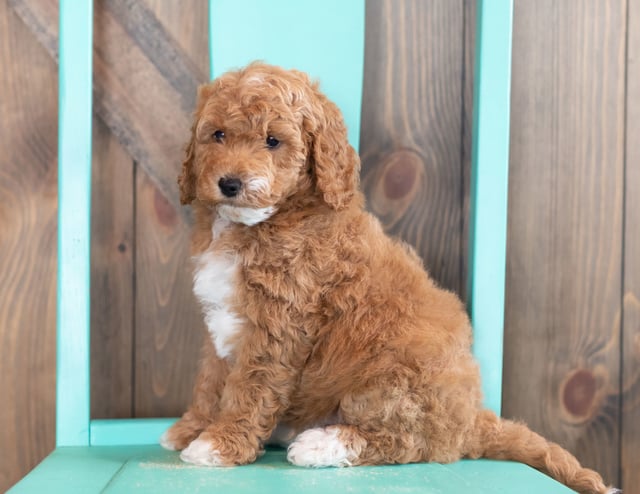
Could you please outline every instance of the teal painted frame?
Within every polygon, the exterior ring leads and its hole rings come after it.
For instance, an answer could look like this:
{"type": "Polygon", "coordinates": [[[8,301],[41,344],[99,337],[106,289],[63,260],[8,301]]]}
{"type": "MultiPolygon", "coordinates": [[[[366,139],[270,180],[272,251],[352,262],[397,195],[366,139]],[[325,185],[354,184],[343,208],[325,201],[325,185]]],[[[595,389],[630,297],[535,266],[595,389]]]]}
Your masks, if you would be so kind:
{"type": "MultiPolygon", "coordinates": [[[[57,401],[56,446],[132,444],[152,444],[175,419],[90,420],[90,277],[91,135],[92,103],[92,1],[61,0],[60,5],[59,139],[59,194],[57,354],[57,401]]],[[[486,405],[499,413],[501,400],[502,346],[506,233],[512,0],[493,0],[489,2],[478,1],[474,121],[470,266],[470,309],[475,330],[474,351],[481,365],[486,405]]],[[[352,144],[359,143],[359,115],[362,98],[363,65],[357,63],[347,67],[333,66],[332,54],[337,50],[351,50],[346,59],[363,60],[364,46],[364,0],[345,2],[338,0],[323,3],[301,2],[295,6],[297,19],[351,19],[352,27],[342,25],[329,46],[318,37],[320,45],[316,49],[326,54],[325,59],[304,60],[308,45],[294,50],[300,31],[291,30],[276,44],[264,43],[265,56],[250,51],[261,44],[248,42],[246,35],[237,37],[247,42],[247,50],[235,61],[225,57],[225,44],[220,41],[221,24],[233,31],[232,23],[217,23],[217,19],[227,19],[231,8],[258,15],[271,30],[274,24],[268,19],[273,6],[259,0],[210,0],[212,77],[230,68],[258,58],[287,67],[297,67],[316,75],[323,74],[322,83],[329,96],[340,104],[347,120],[352,144]],[[340,16],[334,15],[338,8],[350,11],[340,16]]]]}
{"type": "Polygon", "coordinates": [[[138,445],[144,445],[157,444],[160,437],[176,420],[175,418],[135,418],[131,419],[97,419],[91,420],[90,430],[91,446],[138,445]]]}
{"type": "Polygon", "coordinates": [[[92,49],[93,1],[60,0],[59,69],[58,218],[57,363],[56,397],[57,401],[56,430],[56,446],[81,446],[89,444],[90,398],[90,232],[91,186],[92,88],[92,49]]]}
{"type": "Polygon", "coordinates": [[[513,0],[478,0],[474,89],[474,109],[472,155],[469,263],[469,306],[474,332],[474,353],[480,365],[485,406],[499,414],[501,409],[505,286],[506,264],[508,179],[509,155],[511,64],[513,0]]]}

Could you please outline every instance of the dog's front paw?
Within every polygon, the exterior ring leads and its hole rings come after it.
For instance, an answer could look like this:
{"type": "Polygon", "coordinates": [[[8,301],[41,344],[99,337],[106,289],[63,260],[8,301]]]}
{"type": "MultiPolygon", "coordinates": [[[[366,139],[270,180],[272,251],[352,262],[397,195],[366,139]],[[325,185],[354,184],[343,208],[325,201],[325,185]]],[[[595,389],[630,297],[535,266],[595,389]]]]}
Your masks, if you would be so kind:
{"type": "Polygon", "coordinates": [[[159,440],[160,445],[165,449],[174,451],[185,449],[192,441],[198,437],[206,425],[203,421],[195,419],[188,411],[184,416],[163,433],[159,440]]]}
{"type": "Polygon", "coordinates": [[[225,461],[221,455],[219,450],[215,449],[215,446],[212,442],[205,439],[197,438],[189,444],[189,446],[181,452],[180,457],[184,462],[202,466],[229,466],[229,463],[225,461]]]}
{"type": "Polygon", "coordinates": [[[180,449],[177,443],[171,436],[168,429],[162,435],[159,440],[160,445],[166,450],[175,451],[180,449]]]}
{"type": "Polygon", "coordinates": [[[197,465],[206,466],[228,466],[241,465],[253,462],[261,452],[259,448],[255,447],[248,443],[245,435],[236,435],[229,431],[213,433],[211,429],[206,430],[198,438],[191,442],[187,448],[183,450],[180,456],[183,461],[197,465]]]}

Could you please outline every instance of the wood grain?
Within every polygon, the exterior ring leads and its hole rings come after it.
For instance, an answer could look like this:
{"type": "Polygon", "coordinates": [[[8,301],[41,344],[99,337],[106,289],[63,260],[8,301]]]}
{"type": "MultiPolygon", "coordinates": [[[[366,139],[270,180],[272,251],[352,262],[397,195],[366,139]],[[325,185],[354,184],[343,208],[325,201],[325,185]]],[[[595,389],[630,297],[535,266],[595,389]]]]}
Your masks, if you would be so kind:
{"type": "Polygon", "coordinates": [[[183,95],[177,92],[158,70],[150,55],[142,51],[129,35],[118,18],[107,9],[96,10],[96,19],[94,24],[95,40],[105,40],[95,44],[94,51],[95,103],[96,109],[112,131],[145,173],[151,178],[168,201],[177,206],[179,202],[175,183],[190,123],[189,113],[185,109],[184,99],[190,96],[195,103],[195,94],[183,95]]]}
{"type": "Polygon", "coordinates": [[[464,62],[462,87],[462,133],[461,152],[462,168],[462,224],[460,264],[461,278],[460,295],[465,303],[467,300],[468,281],[467,273],[468,269],[470,221],[471,158],[472,154],[473,110],[473,103],[475,59],[476,13],[476,0],[464,0],[464,33],[463,37],[464,47],[464,62]]]}
{"type": "Polygon", "coordinates": [[[0,441],[3,451],[0,467],[0,493],[4,491],[38,463],[54,447],[55,411],[55,327],[57,174],[56,169],[57,135],[57,89],[56,66],[24,25],[8,7],[5,0],[0,0],[0,115],[2,122],[0,138],[0,222],[0,387],[4,402],[0,410],[0,441]]]}
{"type": "Polygon", "coordinates": [[[515,3],[513,58],[510,197],[503,411],[505,415],[523,418],[536,430],[574,452],[583,463],[600,471],[608,482],[619,483],[619,381],[623,174],[624,144],[625,2],[557,2],[547,0],[534,2],[519,1],[515,3]]]}
{"type": "MultiPolygon", "coordinates": [[[[199,353],[205,333],[202,313],[192,294],[192,271],[189,252],[190,229],[182,214],[185,210],[168,200],[151,177],[141,173],[136,184],[137,208],[136,216],[137,238],[136,274],[137,282],[135,368],[134,416],[178,415],[184,412],[190,400],[199,353]]],[[[193,2],[189,3],[158,2],[150,5],[154,16],[169,31],[173,29],[173,41],[195,62],[197,71],[203,73],[208,70],[207,25],[206,2],[193,2]],[[195,38],[192,31],[201,34],[195,38]]],[[[172,185],[177,193],[177,183],[172,185]]]]}
{"type": "Polygon", "coordinates": [[[462,130],[463,28],[463,3],[444,0],[431,2],[378,0],[367,2],[365,66],[360,154],[363,159],[362,181],[368,200],[368,208],[381,218],[387,232],[401,237],[416,247],[433,276],[444,286],[459,292],[464,283],[460,260],[466,251],[462,243],[462,201],[463,187],[461,149],[462,130]]]}
{"type": "Polygon", "coordinates": [[[137,291],[135,318],[136,335],[135,346],[134,415],[138,417],[159,416],[177,416],[184,412],[190,400],[200,349],[205,335],[203,317],[192,293],[192,273],[188,247],[189,229],[180,219],[178,213],[145,174],[139,174],[136,185],[137,196],[136,219],[136,287],[137,291]]]}
{"type": "MultiPolygon", "coordinates": [[[[107,0],[96,4],[94,28],[94,107],[115,137],[136,161],[138,180],[133,184],[130,172],[132,165],[119,151],[99,150],[111,164],[97,180],[105,185],[104,195],[94,201],[99,229],[105,229],[95,237],[94,289],[93,319],[97,327],[93,347],[93,376],[104,376],[94,387],[93,397],[103,397],[92,405],[94,416],[174,415],[183,409],[190,394],[191,381],[201,339],[199,331],[201,315],[191,296],[191,276],[188,264],[188,210],[179,206],[175,182],[188,132],[197,85],[206,79],[208,63],[206,33],[206,4],[197,1],[176,11],[175,4],[163,3],[154,7],[170,26],[200,26],[183,32],[179,43],[145,2],[107,0]],[[179,332],[168,339],[179,369],[165,365],[166,357],[154,343],[145,346],[160,329],[179,332]],[[180,391],[163,392],[162,376],[169,376],[180,391]],[[185,326],[194,328],[195,334],[183,345],[185,326]],[[138,202],[138,192],[141,200],[134,231],[133,204],[138,202]],[[106,350],[117,349],[117,357],[110,361],[108,351],[100,353],[102,347],[106,350]],[[176,213],[177,217],[169,228],[166,219],[176,213]],[[115,181],[130,194],[114,188],[115,181]],[[152,378],[148,373],[150,368],[156,373],[152,378]],[[167,289],[172,296],[164,299],[167,289]],[[185,49],[195,53],[194,59],[185,49]]],[[[13,0],[12,5],[53,57],[57,57],[57,3],[50,1],[36,2],[13,0]]]]}
{"type": "Polygon", "coordinates": [[[626,494],[640,494],[640,151],[637,140],[640,135],[640,0],[629,0],[628,5],[626,116],[626,147],[624,263],[623,275],[624,279],[622,378],[621,456],[622,488],[626,494]]]}
{"type": "MultiPolygon", "coordinates": [[[[195,101],[195,86],[207,79],[206,71],[199,67],[170,35],[143,2],[114,1],[106,0],[96,4],[94,28],[94,108],[121,144],[152,179],[164,196],[177,208],[179,204],[175,181],[190,122],[190,113],[195,101]]],[[[54,0],[10,0],[10,5],[52,56],[57,59],[57,35],[58,3],[54,0]]],[[[200,21],[206,23],[206,15],[200,21]]],[[[189,217],[184,213],[185,221],[189,217]]]]}
{"type": "MultiPolygon", "coordinates": [[[[206,3],[199,0],[182,0],[178,2],[163,0],[145,0],[146,4],[172,38],[181,48],[183,52],[188,54],[195,68],[199,81],[208,80],[209,70],[208,23],[208,11],[206,3]]],[[[189,115],[194,110],[189,109],[189,115]]]]}
{"type": "MultiPolygon", "coordinates": [[[[190,115],[193,110],[194,100],[198,85],[207,79],[205,73],[180,46],[166,29],[151,9],[147,8],[144,2],[137,0],[103,0],[102,7],[115,18],[126,32],[130,40],[135,43],[179,96],[182,109],[186,115],[190,115]]],[[[172,24],[180,17],[194,17],[190,15],[180,15],[174,11],[175,16],[172,20],[172,24]]],[[[181,8],[180,12],[185,12],[187,6],[183,2],[174,4],[181,8]]],[[[206,16],[199,18],[200,24],[206,28],[206,16]]],[[[202,33],[202,29],[195,32],[202,33]]]]}
{"type": "Polygon", "coordinates": [[[91,412],[92,418],[113,418],[130,417],[132,413],[133,349],[134,328],[133,323],[135,304],[134,294],[135,282],[134,262],[135,250],[134,195],[134,163],[100,119],[94,118],[93,124],[91,270],[91,412]]]}

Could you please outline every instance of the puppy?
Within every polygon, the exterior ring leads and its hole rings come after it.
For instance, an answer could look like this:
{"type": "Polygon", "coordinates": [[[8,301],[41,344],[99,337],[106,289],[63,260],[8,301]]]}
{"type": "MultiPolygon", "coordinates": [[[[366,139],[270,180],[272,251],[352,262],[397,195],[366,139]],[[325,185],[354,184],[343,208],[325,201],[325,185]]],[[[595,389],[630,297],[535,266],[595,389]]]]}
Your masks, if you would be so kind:
{"type": "Polygon", "coordinates": [[[195,261],[194,292],[201,303],[209,333],[191,407],[160,441],[165,448],[182,450],[181,459],[198,465],[225,466],[254,462],[268,441],[288,445],[288,460],[298,466],[321,467],[423,462],[452,462],[462,458],[509,459],[527,463],[583,493],[611,493],[597,473],[581,467],[573,455],[529,430],[525,425],[500,418],[481,407],[479,369],[471,353],[471,327],[463,304],[454,294],[440,288],[428,277],[418,256],[410,247],[385,235],[378,220],[364,210],[363,194],[359,191],[359,157],[348,143],[345,125],[339,111],[304,74],[254,62],[243,70],[227,73],[199,90],[197,110],[179,181],[182,203],[192,205],[195,219],[191,248],[195,261]]]}

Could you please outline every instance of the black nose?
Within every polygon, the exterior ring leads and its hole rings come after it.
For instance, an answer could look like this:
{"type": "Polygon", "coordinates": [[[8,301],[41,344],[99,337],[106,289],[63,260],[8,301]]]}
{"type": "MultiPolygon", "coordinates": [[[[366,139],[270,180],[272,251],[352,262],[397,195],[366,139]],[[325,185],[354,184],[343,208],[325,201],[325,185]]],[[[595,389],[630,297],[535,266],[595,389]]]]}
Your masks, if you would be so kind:
{"type": "Polygon", "coordinates": [[[242,187],[242,183],[240,179],[234,178],[221,178],[218,184],[221,191],[226,197],[233,197],[237,196],[240,191],[242,187]]]}

